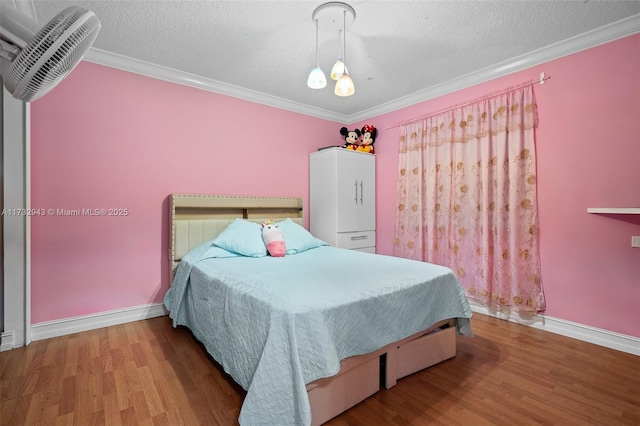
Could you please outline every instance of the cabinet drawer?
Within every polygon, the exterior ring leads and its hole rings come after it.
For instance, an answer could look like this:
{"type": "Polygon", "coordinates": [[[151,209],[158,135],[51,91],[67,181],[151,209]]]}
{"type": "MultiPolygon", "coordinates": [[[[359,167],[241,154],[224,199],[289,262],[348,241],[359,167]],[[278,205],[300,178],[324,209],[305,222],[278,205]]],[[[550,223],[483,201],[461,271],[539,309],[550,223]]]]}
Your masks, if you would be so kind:
{"type": "Polygon", "coordinates": [[[355,232],[337,233],[337,247],[349,249],[354,249],[366,247],[372,247],[376,245],[375,238],[375,231],[366,231],[362,232],[355,232]]]}
{"type": "Polygon", "coordinates": [[[375,245],[370,247],[356,248],[352,250],[368,253],[374,254],[376,253],[376,249],[375,245]]]}

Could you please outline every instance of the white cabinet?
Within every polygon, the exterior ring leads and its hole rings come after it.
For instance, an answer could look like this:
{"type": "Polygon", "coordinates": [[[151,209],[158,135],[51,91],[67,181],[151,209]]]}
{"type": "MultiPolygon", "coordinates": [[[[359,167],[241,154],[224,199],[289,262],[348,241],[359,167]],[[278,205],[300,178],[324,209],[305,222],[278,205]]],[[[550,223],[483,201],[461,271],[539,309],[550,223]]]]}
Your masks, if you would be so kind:
{"type": "Polygon", "coordinates": [[[375,155],[338,148],[330,148],[310,154],[310,230],[313,235],[333,246],[370,252],[375,252],[375,155]]]}

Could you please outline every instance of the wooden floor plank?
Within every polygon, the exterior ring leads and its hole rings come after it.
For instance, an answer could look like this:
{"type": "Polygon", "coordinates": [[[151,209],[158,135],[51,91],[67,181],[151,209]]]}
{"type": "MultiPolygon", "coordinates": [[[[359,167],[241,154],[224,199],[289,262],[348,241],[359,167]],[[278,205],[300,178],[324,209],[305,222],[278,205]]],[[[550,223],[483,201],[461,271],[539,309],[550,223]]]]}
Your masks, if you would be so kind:
{"type": "MultiPolygon", "coordinates": [[[[482,315],[476,314],[472,320],[475,338],[458,337],[456,357],[402,379],[390,390],[383,389],[347,412],[329,421],[326,426],[416,425],[581,425],[585,424],[640,425],[640,357],[482,315]]],[[[235,426],[245,393],[209,356],[187,329],[172,327],[168,316],[35,342],[29,346],[0,353],[0,424],[5,425],[200,425],[235,426]]]]}

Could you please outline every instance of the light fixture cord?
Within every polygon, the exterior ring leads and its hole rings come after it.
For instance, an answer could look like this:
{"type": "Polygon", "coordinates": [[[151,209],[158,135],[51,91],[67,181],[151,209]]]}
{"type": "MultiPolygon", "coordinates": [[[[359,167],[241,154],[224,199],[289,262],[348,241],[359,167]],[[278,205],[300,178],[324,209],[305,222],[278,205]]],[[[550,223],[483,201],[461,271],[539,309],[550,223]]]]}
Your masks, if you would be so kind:
{"type": "Polygon", "coordinates": [[[346,9],[344,10],[343,11],[343,27],[344,31],[343,40],[343,63],[345,64],[344,68],[345,74],[346,72],[346,13],[347,13],[346,9]]]}
{"type": "Polygon", "coordinates": [[[316,29],[316,66],[319,67],[318,54],[318,19],[315,19],[316,29]]]}

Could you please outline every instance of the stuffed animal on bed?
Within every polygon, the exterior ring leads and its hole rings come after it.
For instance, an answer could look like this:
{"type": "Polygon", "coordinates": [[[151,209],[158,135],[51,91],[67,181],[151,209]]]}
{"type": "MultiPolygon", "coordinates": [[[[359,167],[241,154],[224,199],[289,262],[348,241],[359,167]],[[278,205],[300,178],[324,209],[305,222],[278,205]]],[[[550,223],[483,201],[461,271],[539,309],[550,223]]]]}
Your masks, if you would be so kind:
{"type": "Polygon", "coordinates": [[[286,248],[283,234],[278,225],[270,219],[262,223],[262,236],[268,252],[273,257],[281,257],[285,256],[286,248]]]}
{"type": "Polygon", "coordinates": [[[356,150],[370,153],[374,155],[374,144],[377,134],[377,129],[369,124],[367,124],[362,127],[361,134],[362,137],[360,145],[358,146],[356,150]]]}
{"type": "Polygon", "coordinates": [[[361,133],[359,129],[349,130],[345,127],[340,128],[340,134],[344,137],[345,143],[343,147],[347,149],[356,150],[360,144],[361,133]]]}

